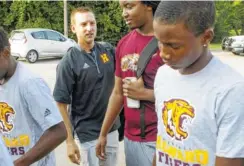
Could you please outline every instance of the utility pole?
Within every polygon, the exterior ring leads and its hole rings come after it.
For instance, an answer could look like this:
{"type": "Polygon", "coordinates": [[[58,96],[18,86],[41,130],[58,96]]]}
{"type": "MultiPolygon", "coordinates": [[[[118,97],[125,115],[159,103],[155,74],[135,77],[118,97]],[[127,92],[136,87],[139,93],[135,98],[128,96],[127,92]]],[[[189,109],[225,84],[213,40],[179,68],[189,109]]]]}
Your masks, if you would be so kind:
{"type": "Polygon", "coordinates": [[[64,34],[67,38],[68,36],[68,15],[67,4],[67,0],[63,0],[64,4],[64,34]]]}

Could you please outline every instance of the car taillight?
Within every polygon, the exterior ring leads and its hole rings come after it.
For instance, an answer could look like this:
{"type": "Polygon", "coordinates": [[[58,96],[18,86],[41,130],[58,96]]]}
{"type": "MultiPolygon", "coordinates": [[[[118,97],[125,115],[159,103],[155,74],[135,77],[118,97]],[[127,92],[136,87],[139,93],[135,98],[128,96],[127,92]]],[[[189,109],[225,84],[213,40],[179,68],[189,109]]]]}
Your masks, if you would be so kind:
{"type": "Polygon", "coordinates": [[[25,37],[23,41],[23,45],[24,44],[27,42],[27,38],[25,37]]]}

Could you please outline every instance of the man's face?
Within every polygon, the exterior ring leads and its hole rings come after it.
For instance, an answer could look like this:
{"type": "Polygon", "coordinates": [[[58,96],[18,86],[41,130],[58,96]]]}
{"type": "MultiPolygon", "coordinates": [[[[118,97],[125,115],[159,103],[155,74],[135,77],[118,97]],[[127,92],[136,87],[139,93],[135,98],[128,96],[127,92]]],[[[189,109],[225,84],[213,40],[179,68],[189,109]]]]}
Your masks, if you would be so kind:
{"type": "Polygon", "coordinates": [[[7,73],[9,66],[9,55],[5,55],[9,52],[7,51],[4,51],[0,52],[0,83],[2,79],[3,80],[7,73]]]}
{"type": "Polygon", "coordinates": [[[153,24],[155,36],[158,40],[159,47],[160,51],[160,55],[163,60],[165,63],[167,65],[174,69],[184,69],[188,67],[194,63],[201,55],[203,51],[203,39],[202,41],[203,36],[201,35],[197,37],[185,27],[184,23],[180,23],[172,25],[162,23],[162,22],[155,20],[154,20],[153,24]]]}
{"type": "Polygon", "coordinates": [[[82,41],[87,43],[91,43],[94,42],[96,36],[97,30],[96,20],[94,14],[91,12],[87,12],[83,13],[76,13],[74,17],[75,24],[71,27],[73,33],[76,33],[78,40],[78,41],[82,41]]]}
{"type": "Polygon", "coordinates": [[[129,27],[129,28],[134,29],[142,27],[145,23],[149,13],[150,15],[152,11],[151,7],[149,7],[145,5],[140,1],[122,0],[120,0],[120,5],[123,11],[122,15],[126,23],[129,27]]]}

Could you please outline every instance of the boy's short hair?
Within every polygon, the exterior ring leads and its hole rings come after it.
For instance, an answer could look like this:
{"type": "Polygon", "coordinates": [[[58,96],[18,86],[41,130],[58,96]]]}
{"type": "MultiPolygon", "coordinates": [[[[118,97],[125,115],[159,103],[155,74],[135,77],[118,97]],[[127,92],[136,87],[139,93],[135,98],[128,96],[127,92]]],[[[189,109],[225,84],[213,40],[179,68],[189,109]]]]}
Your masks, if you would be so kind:
{"type": "Polygon", "coordinates": [[[192,32],[197,36],[203,33],[206,29],[215,27],[214,26],[215,18],[215,5],[213,1],[161,1],[155,13],[154,19],[160,21],[161,21],[167,24],[174,24],[182,22],[184,22],[186,28],[192,32]]]}
{"type": "Polygon", "coordinates": [[[153,1],[146,1],[142,0],[142,3],[151,7],[152,7],[153,12],[153,16],[160,2],[159,0],[153,1]]]}

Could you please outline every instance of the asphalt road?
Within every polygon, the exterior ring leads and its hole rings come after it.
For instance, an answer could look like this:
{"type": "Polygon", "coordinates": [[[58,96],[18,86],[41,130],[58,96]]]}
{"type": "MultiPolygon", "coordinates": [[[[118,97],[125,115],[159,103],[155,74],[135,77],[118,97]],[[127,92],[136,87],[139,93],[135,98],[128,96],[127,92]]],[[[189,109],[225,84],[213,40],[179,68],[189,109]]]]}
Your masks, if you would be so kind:
{"type": "MultiPolygon", "coordinates": [[[[29,64],[24,61],[23,62],[34,72],[38,74],[46,80],[52,90],[53,90],[55,82],[56,72],[56,67],[60,59],[50,59],[46,60],[41,60],[37,62],[34,64],[29,64]]],[[[244,77],[244,56],[236,56],[229,52],[215,51],[214,50],[213,54],[218,57],[225,63],[231,66],[237,71],[241,73],[244,77]]],[[[71,164],[67,157],[66,156],[66,147],[64,142],[63,144],[58,147],[55,151],[57,160],[57,166],[74,166],[74,164],[71,164]]],[[[125,166],[124,153],[123,142],[120,143],[119,156],[119,162],[118,166],[125,166]]]]}

